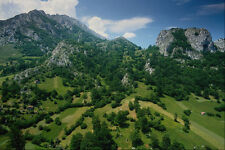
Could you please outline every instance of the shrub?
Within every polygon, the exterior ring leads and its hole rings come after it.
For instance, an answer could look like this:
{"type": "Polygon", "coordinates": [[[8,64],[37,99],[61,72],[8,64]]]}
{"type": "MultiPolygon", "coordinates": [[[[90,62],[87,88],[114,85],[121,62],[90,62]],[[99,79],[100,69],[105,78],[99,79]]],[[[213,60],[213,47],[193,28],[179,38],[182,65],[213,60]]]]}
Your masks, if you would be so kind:
{"type": "Polygon", "coordinates": [[[87,124],[86,123],[82,123],[81,125],[81,129],[86,129],[87,128],[87,124]]]}

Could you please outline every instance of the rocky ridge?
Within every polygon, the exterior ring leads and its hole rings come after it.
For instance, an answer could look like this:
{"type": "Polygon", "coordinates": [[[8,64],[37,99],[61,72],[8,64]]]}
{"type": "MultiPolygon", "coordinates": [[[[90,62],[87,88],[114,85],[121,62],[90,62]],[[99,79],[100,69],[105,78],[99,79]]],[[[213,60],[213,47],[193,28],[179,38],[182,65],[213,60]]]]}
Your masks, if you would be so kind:
{"type": "Polygon", "coordinates": [[[216,46],[219,51],[224,52],[225,52],[225,39],[223,38],[221,38],[215,41],[214,42],[215,47],[216,46]]]}
{"type": "Polygon", "coordinates": [[[169,30],[162,30],[158,36],[156,44],[159,48],[160,49],[160,53],[164,55],[164,56],[168,56],[171,54],[174,54],[175,51],[178,50],[178,49],[183,51],[184,53],[185,54],[193,59],[199,59],[201,56],[201,52],[209,51],[210,52],[214,52],[217,50],[216,49],[212,40],[211,34],[206,29],[202,28],[189,28],[185,29],[177,28],[173,28],[169,30]],[[179,40],[183,40],[182,42],[186,42],[185,44],[192,46],[186,48],[177,46],[173,47],[172,51],[171,53],[169,52],[172,44],[175,41],[181,42],[179,40]],[[173,36],[179,31],[183,31],[178,34],[181,34],[176,36],[178,37],[173,36]],[[179,39],[179,38],[183,38],[184,39],[179,39]],[[180,35],[182,34],[184,34],[184,35],[180,35]]]}

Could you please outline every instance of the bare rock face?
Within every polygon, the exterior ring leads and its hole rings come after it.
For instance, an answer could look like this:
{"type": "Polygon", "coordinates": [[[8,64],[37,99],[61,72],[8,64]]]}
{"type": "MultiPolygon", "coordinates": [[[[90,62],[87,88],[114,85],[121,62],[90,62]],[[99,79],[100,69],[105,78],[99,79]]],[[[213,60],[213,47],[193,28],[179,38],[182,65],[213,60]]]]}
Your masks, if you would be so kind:
{"type": "Polygon", "coordinates": [[[69,56],[73,54],[74,49],[71,45],[67,44],[64,42],[60,42],[52,52],[52,55],[51,56],[46,62],[47,65],[50,66],[54,65],[63,67],[70,66],[72,64],[69,58],[69,56]]]}
{"type": "Polygon", "coordinates": [[[221,39],[223,38],[219,39],[215,41],[214,42],[215,45],[219,51],[224,52],[225,52],[225,39],[221,39]]]}
{"type": "Polygon", "coordinates": [[[164,55],[164,56],[168,56],[168,49],[171,43],[173,42],[174,38],[172,32],[174,32],[175,29],[170,29],[172,30],[162,30],[158,36],[156,43],[156,44],[159,48],[160,49],[160,53],[164,55]]]}
{"type": "Polygon", "coordinates": [[[128,73],[126,73],[121,81],[122,83],[122,85],[127,86],[131,85],[130,84],[129,81],[129,77],[128,73]]]}
{"type": "Polygon", "coordinates": [[[150,62],[150,58],[147,62],[146,60],[145,68],[144,66],[146,72],[147,72],[151,75],[155,70],[155,69],[151,67],[150,62]]]}
{"type": "Polygon", "coordinates": [[[189,28],[185,29],[177,28],[173,28],[169,30],[162,30],[159,35],[157,39],[156,44],[159,48],[160,49],[160,53],[164,55],[165,56],[169,56],[169,55],[173,56],[173,55],[176,51],[177,50],[181,50],[183,53],[184,54],[192,58],[193,59],[199,59],[201,56],[201,52],[206,51],[214,52],[216,49],[212,40],[211,34],[205,29],[201,28],[189,28]],[[177,41],[181,41],[187,45],[189,45],[189,47],[180,47],[180,45],[178,45],[176,46],[175,42],[180,43],[177,41]],[[178,35],[177,37],[173,36],[179,31],[183,31],[179,33],[184,35],[178,35]],[[169,49],[171,49],[171,45],[173,45],[172,50],[169,49]],[[183,39],[178,39],[181,37],[183,39]],[[175,44],[175,48],[174,46],[175,44]]]}
{"type": "Polygon", "coordinates": [[[21,80],[26,79],[24,78],[29,78],[33,76],[38,74],[40,69],[40,66],[37,67],[33,68],[31,68],[27,69],[20,73],[15,75],[14,80],[20,81],[21,80]]]}
{"type": "Polygon", "coordinates": [[[212,52],[216,50],[215,49],[212,39],[211,35],[206,29],[200,28],[201,29],[195,28],[189,28],[185,30],[185,35],[187,38],[189,43],[191,44],[192,48],[196,50],[201,52],[204,51],[208,51],[212,52]]]}

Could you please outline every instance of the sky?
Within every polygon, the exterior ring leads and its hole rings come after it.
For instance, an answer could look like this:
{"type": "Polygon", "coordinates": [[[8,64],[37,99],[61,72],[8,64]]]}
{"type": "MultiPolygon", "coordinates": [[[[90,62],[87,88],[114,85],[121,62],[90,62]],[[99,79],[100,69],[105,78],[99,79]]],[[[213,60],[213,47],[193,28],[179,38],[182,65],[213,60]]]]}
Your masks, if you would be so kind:
{"type": "Polygon", "coordinates": [[[28,12],[34,9],[43,10],[49,14],[65,14],[81,21],[94,31],[108,39],[113,39],[120,36],[123,36],[134,43],[144,48],[155,44],[157,37],[161,30],[165,30],[176,27],[183,28],[193,27],[202,28],[207,28],[212,35],[213,40],[224,38],[224,17],[225,6],[224,0],[0,0],[0,20],[4,20],[21,13],[28,12]]]}

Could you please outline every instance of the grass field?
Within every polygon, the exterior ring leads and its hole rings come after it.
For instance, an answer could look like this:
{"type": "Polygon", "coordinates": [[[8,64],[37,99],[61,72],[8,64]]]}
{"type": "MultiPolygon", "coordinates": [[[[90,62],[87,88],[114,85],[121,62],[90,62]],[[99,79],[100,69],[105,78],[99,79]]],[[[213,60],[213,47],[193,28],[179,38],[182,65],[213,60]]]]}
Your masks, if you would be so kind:
{"type": "Polygon", "coordinates": [[[14,48],[14,45],[10,44],[9,45],[1,46],[0,47],[0,64],[3,63],[5,63],[6,62],[8,58],[12,57],[16,58],[17,56],[17,58],[22,56],[22,55],[18,50],[14,48]]]}
{"type": "MultiPolygon", "coordinates": [[[[191,95],[189,101],[178,101],[168,96],[159,99],[166,104],[167,110],[165,110],[156,104],[144,101],[138,101],[142,108],[149,107],[152,113],[157,112],[165,119],[161,123],[165,125],[167,130],[164,132],[160,132],[152,128],[151,136],[157,137],[161,141],[163,135],[168,134],[172,141],[176,141],[182,143],[188,149],[194,149],[195,146],[200,147],[207,145],[214,149],[215,148],[222,149],[224,142],[224,113],[220,113],[222,117],[221,118],[215,117],[210,117],[206,115],[202,116],[199,114],[203,111],[205,112],[218,113],[213,108],[219,105],[215,100],[207,100],[203,98],[198,98],[198,101],[195,95],[191,95]],[[183,128],[184,123],[181,118],[184,114],[183,111],[189,109],[192,111],[191,115],[189,119],[191,123],[191,129],[189,133],[184,133],[183,128]],[[178,113],[178,122],[174,122],[174,114],[178,113]]],[[[93,132],[92,119],[88,117],[84,121],[87,125],[87,129],[76,128],[69,136],[65,136],[64,129],[69,127],[74,124],[89,107],[83,107],[79,108],[69,108],[58,114],[51,116],[53,120],[58,116],[62,123],[59,127],[53,122],[49,124],[46,124],[44,119],[37,124],[37,127],[31,127],[23,131],[27,130],[31,133],[36,135],[41,134],[48,139],[54,139],[57,137],[61,142],[60,144],[64,147],[69,146],[72,136],[77,133],[85,134],[87,131],[93,132]],[[38,125],[47,126],[52,130],[48,132],[38,129],[38,125]]],[[[121,101],[122,106],[116,108],[112,108],[110,103],[101,108],[97,108],[93,113],[100,118],[101,122],[105,121],[110,129],[114,139],[120,149],[132,149],[132,144],[130,136],[134,128],[134,122],[126,121],[130,125],[126,128],[119,128],[119,132],[107,119],[103,117],[104,113],[117,112],[121,110],[129,110],[129,117],[137,119],[135,111],[130,111],[128,105],[130,101],[134,101],[135,96],[140,95],[138,96],[148,97],[154,90],[148,90],[148,86],[144,85],[143,83],[139,83],[139,85],[135,92],[121,101]]],[[[63,86],[61,77],[56,77],[54,78],[47,78],[44,83],[39,84],[39,88],[49,91],[56,89],[58,93],[62,95],[66,93],[66,91],[72,89],[63,86]]],[[[49,111],[55,111],[59,105],[62,105],[67,101],[63,100],[56,100],[53,101],[48,100],[42,102],[42,107],[49,111]],[[54,101],[58,102],[54,105],[54,101]]],[[[147,138],[147,136],[140,132],[141,137],[144,143],[146,144],[142,146],[148,148],[151,143],[151,139],[147,138]]],[[[26,145],[26,149],[42,149],[28,141],[26,145]]],[[[4,146],[7,145],[7,137],[0,137],[0,146],[4,146]]],[[[81,97],[74,97],[73,103],[83,102],[82,94],[81,92],[81,97]]],[[[91,101],[90,92],[88,95],[87,101],[91,101]]]]}
{"type": "Polygon", "coordinates": [[[63,85],[62,78],[58,77],[53,77],[55,78],[46,78],[45,82],[42,83],[38,85],[40,87],[38,88],[44,89],[49,92],[55,89],[60,95],[62,95],[67,94],[65,93],[69,90],[72,90],[72,88],[68,87],[66,87],[63,85]]]}

